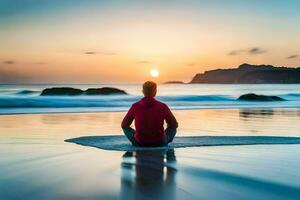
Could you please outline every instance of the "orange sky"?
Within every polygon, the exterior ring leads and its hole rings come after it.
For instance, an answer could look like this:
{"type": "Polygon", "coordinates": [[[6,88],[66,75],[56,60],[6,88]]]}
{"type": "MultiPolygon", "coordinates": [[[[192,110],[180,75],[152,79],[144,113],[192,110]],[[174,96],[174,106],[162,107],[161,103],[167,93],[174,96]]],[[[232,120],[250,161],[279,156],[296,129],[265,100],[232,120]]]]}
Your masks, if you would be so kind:
{"type": "Polygon", "coordinates": [[[245,62],[253,64],[268,64],[290,66],[300,66],[300,60],[300,37],[300,29],[297,25],[300,16],[287,1],[283,6],[277,1],[272,5],[257,1],[231,1],[227,4],[209,3],[205,1],[189,1],[173,3],[119,2],[114,3],[87,1],[71,1],[74,3],[64,3],[54,0],[45,3],[12,5],[7,1],[0,6],[3,11],[0,22],[0,82],[48,82],[71,83],[102,83],[141,82],[150,78],[149,71],[153,68],[160,70],[160,75],[156,80],[160,82],[172,80],[189,81],[197,73],[216,68],[234,67],[245,62]]]}

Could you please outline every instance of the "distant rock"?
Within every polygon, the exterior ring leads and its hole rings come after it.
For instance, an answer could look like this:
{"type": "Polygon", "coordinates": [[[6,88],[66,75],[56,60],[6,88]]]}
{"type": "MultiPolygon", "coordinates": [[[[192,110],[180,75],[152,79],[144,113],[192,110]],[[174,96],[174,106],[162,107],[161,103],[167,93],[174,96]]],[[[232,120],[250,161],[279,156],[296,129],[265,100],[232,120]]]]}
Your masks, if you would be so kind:
{"type": "Polygon", "coordinates": [[[128,94],[123,90],[121,90],[117,88],[108,87],[96,88],[89,88],[85,91],[80,89],[68,87],[55,87],[53,88],[47,88],[42,91],[41,96],[67,95],[67,96],[74,95],[101,95],[120,94],[128,94]]]}
{"type": "Polygon", "coordinates": [[[121,90],[117,88],[108,87],[105,87],[101,88],[91,88],[87,89],[84,93],[87,95],[102,95],[119,94],[128,94],[123,90],[121,90]]]}
{"type": "Polygon", "coordinates": [[[168,81],[166,82],[162,83],[164,84],[186,84],[184,82],[180,81],[168,81]]]}
{"type": "Polygon", "coordinates": [[[54,87],[52,88],[47,88],[42,91],[41,96],[60,95],[79,95],[83,94],[84,91],[83,90],[69,87],[54,87]]]}
{"type": "Polygon", "coordinates": [[[300,83],[300,67],[296,68],[282,67],[275,67],[271,65],[258,65],[242,64],[237,68],[223,69],[219,69],[207,71],[203,73],[196,74],[190,83],[202,83],[225,84],[254,84],[275,83],[282,83],[280,84],[289,83],[300,83]]]}
{"type": "Polygon", "coordinates": [[[261,95],[257,95],[253,93],[248,93],[250,94],[245,94],[240,96],[238,99],[238,100],[251,101],[283,101],[286,100],[282,98],[277,96],[271,96],[261,95]]]}

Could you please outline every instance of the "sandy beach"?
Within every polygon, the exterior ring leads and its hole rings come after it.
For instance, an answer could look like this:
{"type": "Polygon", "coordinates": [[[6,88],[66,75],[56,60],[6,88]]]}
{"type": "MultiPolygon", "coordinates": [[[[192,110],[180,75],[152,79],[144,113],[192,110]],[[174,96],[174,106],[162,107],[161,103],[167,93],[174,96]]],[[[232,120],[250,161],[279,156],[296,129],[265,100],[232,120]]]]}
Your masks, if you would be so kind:
{"type": "MultiPolygon", "coordinates": [[[[299,172],[300,167],[299,156],[300,145],[266,145],[199,147],[176,149],[172,151],[131,152],[109,151],[64,142],[65,139],[90,135],[121,135],[119,124],[124,112],[107,112],[103,113],[36,114],[20,115],[0,115],[0,130],[1,134],[0,155],[0,199],[128,199],[273,199],[298,199],[300,192],[299,172]]],[[[274,136],[299,136],[300,126],[298,122],[300,118],[299,109],[214,109],[209,110],[177,111],[173,112],[180,122],[179,136],[223,135],[274,136]]]]}

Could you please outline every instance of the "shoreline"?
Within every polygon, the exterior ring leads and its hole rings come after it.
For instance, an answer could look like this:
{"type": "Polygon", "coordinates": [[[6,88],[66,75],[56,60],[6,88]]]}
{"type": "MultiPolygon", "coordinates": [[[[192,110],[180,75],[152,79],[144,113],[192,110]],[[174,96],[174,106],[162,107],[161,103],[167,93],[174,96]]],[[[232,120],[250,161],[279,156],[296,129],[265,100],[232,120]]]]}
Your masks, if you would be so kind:
{"type": "MultiPolygon", "coordinates": [[[[247,109],[210,109],[188,110],[172,110],[179,123],[178,136],[225,135],[246,135],[299,136],[300,124],[298,123],[300,119],[300,108],[253,108],[247,109]]],[[[34,133],[42,136],[65,139],[87,135],[121,135],[122,131],[120,124],[126,112],[117,112],[90,112],[64,113],[20,114],[0,115],[0,128],[1,136],[9,136],[9,133],[13,132],[30,135],[34,133]]]]}
{"type": "MultiPolygon", "coordinates": [[[[217,107],[197,108],[177,108],[175,109],[171,107],[169,108],[173,111],[186,111],[209,110],[227,110],[234,109],[232,110],[239,109],[254,109],[252,110],[259,109],[300,109],[300,106],[254,106],[256,107],[245,106],[243,107],[241,106],[237,107],[217,107]]],[[[1,109],[0,112],[0,116],[11,115],[21,115],[48,114],[72,114],[72,113],[76,114],[99,113],[119,113],[126,112],[130,109],[128,108],[127,108],[123,110],[119,110],[113,111],[115,110],[92,111],[57,111],[39,112],[41,111],[33,112],[26,112],[6,113],[1,113],[1,109]]]]}
{"type": "MultiPolygon", "coordinates": [[[[93,137],[116,135],[122,136],[120,122],[124,116],[124,112],[117,112],[59,113],[0,115],[0,137],[1,141],[0,150],[0,186],[9,189],[0,191],[0,195],[5,199],[19,199],[19,193],[22,197],[28,196],[32,199],[106,199],[145,199],[149,197],[160,199],[166,194],[169,198],[165,199],[225,199],[229,197],[233,199],[296,199],[300,194],[299,171],[300,167],[299,156],[300,144],[271,144],[206,146],[170,149],[169,151],[148,151],[127,152],[106,150],[65,142],[66,139],[86,136],[93,137]],[[145,181],[151,185],[144,185],[145,181]],[[153,189],[153,185],[159,185],[153,189]]],[[[189,137],[213,136],[213,138],[224,138],[224,136],[234,136],[238,138],[245,136],[252,138],[259,136],[284,137],[299,137],[300,123],[300,109],[294,108],[273,108],[269,109],[249,108],[245,109],[210,109],[188,110],[174,110],[174,114],[179,121],[178,138],[189,137]]]]}

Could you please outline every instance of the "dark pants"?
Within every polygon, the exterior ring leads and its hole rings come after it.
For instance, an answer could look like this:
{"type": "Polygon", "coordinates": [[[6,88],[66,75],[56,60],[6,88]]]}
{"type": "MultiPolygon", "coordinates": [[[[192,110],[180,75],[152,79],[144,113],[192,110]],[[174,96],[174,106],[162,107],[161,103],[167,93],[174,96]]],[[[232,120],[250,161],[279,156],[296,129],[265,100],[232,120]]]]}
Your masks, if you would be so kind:
{"type": "MultiPolygon", "coordinates": [[[[174,136],[175,138],[176,133],[176,129],[168,128],[167,127],[165,137],[163,139],[162,143],[156,146],[163,146],[168,144],[173,141],[174,136]]],[[[134,136],[135,130],[130,127],[126,128],[124,128],[123,131],[125,135],[131,143],[135,146],[139,146],[139,144],[135,141],[134,136]]]]}

